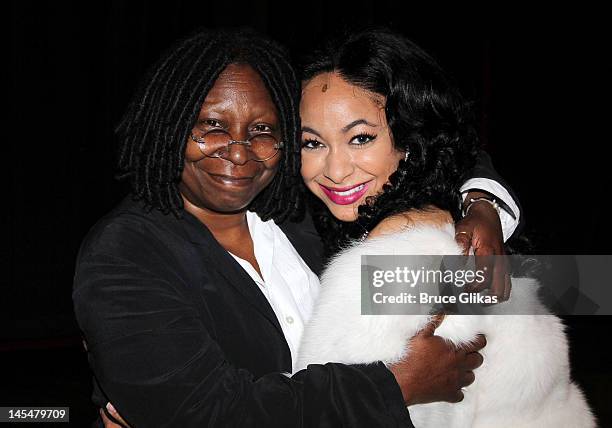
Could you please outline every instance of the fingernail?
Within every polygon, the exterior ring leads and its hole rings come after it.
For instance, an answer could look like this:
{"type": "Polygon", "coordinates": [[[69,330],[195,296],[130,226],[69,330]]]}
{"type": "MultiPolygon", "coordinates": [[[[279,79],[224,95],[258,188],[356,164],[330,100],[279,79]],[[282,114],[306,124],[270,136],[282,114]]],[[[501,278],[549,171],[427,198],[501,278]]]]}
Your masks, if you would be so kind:
{"type": "Polygon", "coordinates": [[[106,405],[106,409],[111,413],[116,413],[116,411],[113,405],[109,402],[106,405]]]}

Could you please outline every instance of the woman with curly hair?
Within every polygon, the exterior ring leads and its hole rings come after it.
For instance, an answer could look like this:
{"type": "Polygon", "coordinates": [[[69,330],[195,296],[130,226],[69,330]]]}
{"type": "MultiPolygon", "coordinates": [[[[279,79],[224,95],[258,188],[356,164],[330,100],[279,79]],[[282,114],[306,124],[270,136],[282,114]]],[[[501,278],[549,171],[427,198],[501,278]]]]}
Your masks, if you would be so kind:
{"type": "MultiPolygon", "coordinates": [[[[361,259],[363,255],[407,254],[418,255],[460,255],[463,251],[455,241],[454,219],[460,218],[461,196],[458,189],[477,157],[477,141],[468,106],[433,59],[410,41],[384,30],[369,30],[330,44],[327,48],[316,53],[305,68],[300,109],[302,124],[302,175],[307,187],[319,201],[313,201],[316,222],[331,260],[321,278],[321,292],[301,341],[295,371],[317,362],[336,361],[352,364],[382,361],[396,372],[398,364],[415,351],[406,347],[406,339],[429,325],[433,318],[428,315],[400,316],[362,316],[361,259]]],[[[549,314],[536,297],[537,283],[527,278],[514,278],[511,301],[488,307],[486,314],[512,314],[519,306],[524,316],[484,317],[454,315],[436,320],[438,334],[461,348],[475,339],[478,333],[484,333],[489,344],[482,352],[485,363],[477,370],[477,382],[458,393],[457,403],[416,403],[407,391],[403,391],[415,427],[593,427],[595,422],[579,388],[570,381],[567,343],[560,320],[549,314]]],[[[492,202],[482,200],[468,209],[491,209],[492,202]]],[[[432,373],[422,373],[422,382],[437,381],[432,373]]],[[[473,381],[475,372],[467,370],[458,376],[473,381]]]]}
{"type": "Polygon", "coordinates": [[[317,52],[314,61],[305,66],[301,106],[302,128],[302,172],[306,185],[330,210],[322,211],[315,207],[322,228],[334,232],[324,234],[327,250],[336,251],[349,239],[368,233],[383,220],[396,214],[432,208],[445,211],[455,219],[459,218],[461,202],[458,190],[475,163],[477,154],[477,136],[471,124],[470,111],[442,71],[425,53],[397,37],[383,32],[369,32],[350,39],[339,49],[329,47],[330,56],[317,52]],[[320,134],[324,131],[335,131],[334,139],[320,134]],[[348,144],[333,144],[346,139],[348,144]]]}

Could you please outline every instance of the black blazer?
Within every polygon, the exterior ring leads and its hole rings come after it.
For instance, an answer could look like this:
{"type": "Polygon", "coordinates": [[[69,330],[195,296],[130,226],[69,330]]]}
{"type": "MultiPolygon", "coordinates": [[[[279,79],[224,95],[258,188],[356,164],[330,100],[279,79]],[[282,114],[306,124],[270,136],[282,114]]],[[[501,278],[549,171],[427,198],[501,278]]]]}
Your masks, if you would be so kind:
{"type": "MultiPolygon", "coordinates": [[[[373,427],[412,426],[395,378],[383,364],[349,366],[340,364],[313,365],[290,378],[281,372],[291,372],[290,351],[272,308],[251,278],[220,245],[205,226],[187,212],[182,219],[155,210],[147,212],[141,204],[128,198],[93,228],[85,239],[78,257],[73,295],[76,317],[88,346],[88,358],[95,377],[94,403],[102,407],[110,400],[132,427],[274,427],[328,426],[373,427]]],[[[316,273],[320,270],[320,242],[312,225],[287,223],[281,227],[316,273]]]]}

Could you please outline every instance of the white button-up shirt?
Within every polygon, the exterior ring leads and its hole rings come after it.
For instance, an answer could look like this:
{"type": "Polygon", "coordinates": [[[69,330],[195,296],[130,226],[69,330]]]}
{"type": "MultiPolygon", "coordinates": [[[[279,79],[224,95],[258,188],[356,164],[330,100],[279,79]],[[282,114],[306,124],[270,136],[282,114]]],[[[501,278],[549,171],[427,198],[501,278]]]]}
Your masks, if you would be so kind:
{"type": "Polygon", "coordinates": [[[271,220],[264,222],[253,212],[247,211],[246,216],[249,229],[254,246],[254,253],[262,275],[247,261],[230,253],[250,276],[267,299],[276,315],[290,349],[293,363],[296,359],[298,348],[305,325],[311,314],[314,302],[318,293],[320,284],[318,278],[310,269],[292,245],[282,230],[271,220]]]}

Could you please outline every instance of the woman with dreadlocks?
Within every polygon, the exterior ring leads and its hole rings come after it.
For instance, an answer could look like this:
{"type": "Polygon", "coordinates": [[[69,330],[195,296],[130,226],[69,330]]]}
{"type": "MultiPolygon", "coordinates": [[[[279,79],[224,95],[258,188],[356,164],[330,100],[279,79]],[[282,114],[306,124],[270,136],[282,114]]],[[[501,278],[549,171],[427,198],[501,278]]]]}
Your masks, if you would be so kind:
{"type": "MultiPolygon", "coordinates": [[[[304,215],[300,169],[299,124],[299,84],[281,47],[250,32],[217,31],[199,33],[175,46],[154,67],[119,125],[121,176],[131,182],[132,194],[93,228],[83,242],[77,261],[73,299],[77,320],[83,333],[94,378],[94,401],[102,408],[110,401],[131,427],[272,426],[411,426],[404,402],[452,401],[459,399],[458,390],[473,380],[462,375],[480,365],[479,350],[485,345],[482,337],[462,353],[433,334],[433,326],[411,339],[412,354],[390,371],[384,364],[350,365],[332,363],[313,365],[289,377],[303,329],[318,291],[323,247],[309,217],[304,215]]],[[[109,405],[102,416],[110,427],[109,418],[116,414],[109,405]]]]}

